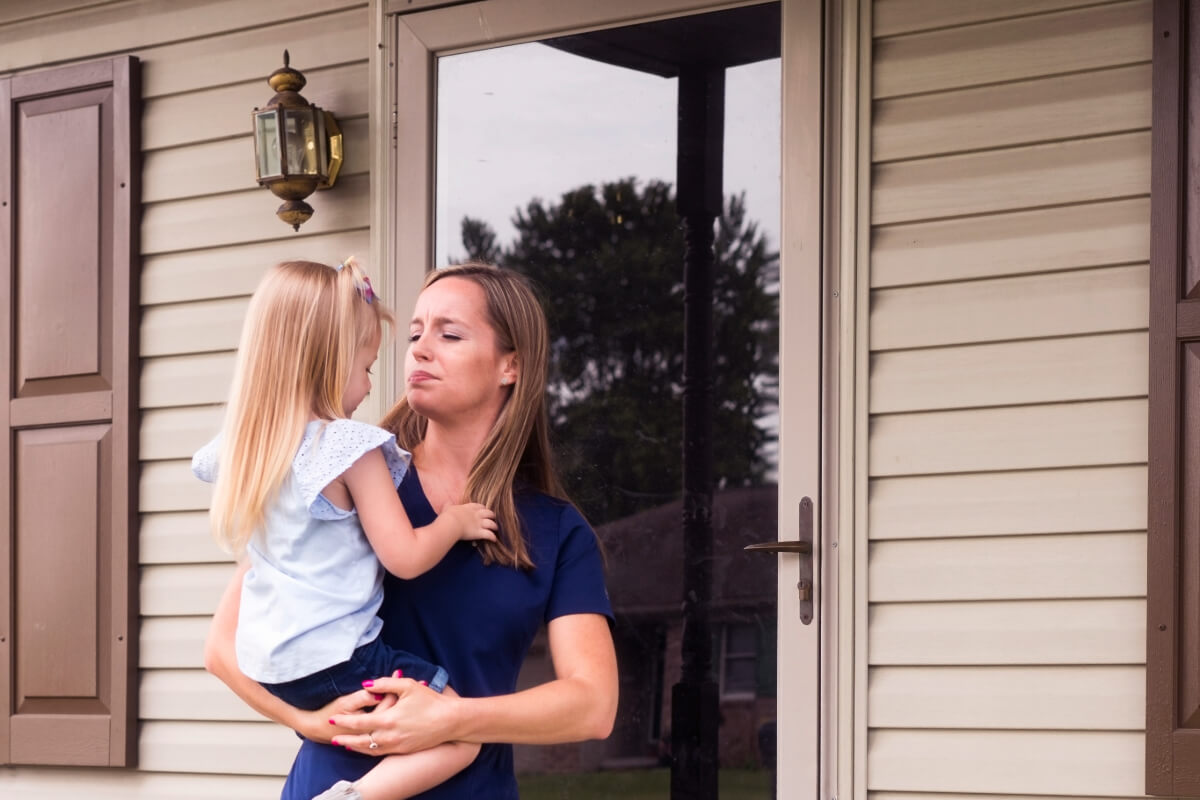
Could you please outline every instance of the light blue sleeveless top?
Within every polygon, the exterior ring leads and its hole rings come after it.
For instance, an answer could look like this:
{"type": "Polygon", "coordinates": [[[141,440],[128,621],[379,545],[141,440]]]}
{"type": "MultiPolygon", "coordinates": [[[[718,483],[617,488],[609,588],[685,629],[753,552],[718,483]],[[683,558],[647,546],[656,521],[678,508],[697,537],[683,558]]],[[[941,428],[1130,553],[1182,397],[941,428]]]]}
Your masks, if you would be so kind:
{"type": "MultiPolygon", "coordinates": [[[[383,625],[376,613],[382,601],[383,570],[366,537],[355,511],[337,508],[319,492],[370,450],[381,447],[395,486],[399,486],[412,457],[398,447],[392,434],[374,426],[348,419],[309,422],[297,450],[290,473],[273,505],[267,511],[264,527],[254,533],[246,548],[250,566],[243,583],[236,637],[236,652],[240,671],[260,683],[281,683],[301,678],[348,659],[355,648],[374,640],[383,625]]],[[[196,453],[191,464],[194,475],[210,483],[216,479],[219,439],[215,439],[196,453]]]]}

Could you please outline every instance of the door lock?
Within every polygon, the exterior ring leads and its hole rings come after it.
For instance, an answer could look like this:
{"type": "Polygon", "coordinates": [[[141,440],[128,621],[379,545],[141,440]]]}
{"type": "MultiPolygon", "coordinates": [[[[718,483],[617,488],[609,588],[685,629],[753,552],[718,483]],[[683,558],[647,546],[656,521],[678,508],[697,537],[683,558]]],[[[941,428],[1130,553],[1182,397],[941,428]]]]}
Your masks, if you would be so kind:
{"type": "Polygon", "coordinates": [[[804,579],[800,579],[797,584],[797,587],[801,603],[811,603],[812,597],[812,586],[811,581],[804,579]]]}

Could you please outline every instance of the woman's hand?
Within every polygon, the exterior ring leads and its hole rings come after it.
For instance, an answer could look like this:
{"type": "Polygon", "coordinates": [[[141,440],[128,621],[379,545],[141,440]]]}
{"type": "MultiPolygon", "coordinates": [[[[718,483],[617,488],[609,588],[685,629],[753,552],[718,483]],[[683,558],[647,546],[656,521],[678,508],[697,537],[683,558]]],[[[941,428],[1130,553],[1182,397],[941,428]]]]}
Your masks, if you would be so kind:
{"type": "MultiPolygon", "coordinates": [[[[371,706],[384,705],[379,695],[365,689],[336,698],[325,706],[312,712],[301,712],[297,732],[305,738],[320,743],[332,743],[332,739],[340,734],[350,733],[352,729],[336,724],[336,719],[340,717],[351,718],[356,715],[361,715],[364,709],[371,706]]],[[[336,744],[341,744],[340,736],[336,744]]]]}
{"type": "Polygon", "coordinates": [[[339,732],[333,744],[367,755],[381,755],[416,752],[456,739],[453,728],[459,696],[448,686],[442,694],[410,679],[392,677],[375,679],[371,692],[383,694],[385,698],[374,710],[364,713],[352,713],[376,702],[370,692],[362,692],[371,699],[365,704],[354,700],[360,693],[346,696],[348,712],[336,713],[330,718],[339,732]],[[370,749],[372,741],[378,746],[370,749]]]}

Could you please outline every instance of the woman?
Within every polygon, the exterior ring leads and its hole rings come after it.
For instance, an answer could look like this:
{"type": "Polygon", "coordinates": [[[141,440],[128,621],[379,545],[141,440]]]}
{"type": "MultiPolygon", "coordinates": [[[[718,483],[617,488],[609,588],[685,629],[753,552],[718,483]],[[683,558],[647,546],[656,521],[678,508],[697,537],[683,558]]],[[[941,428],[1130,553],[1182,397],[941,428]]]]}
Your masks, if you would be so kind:
{"type": "Polygon", "coordinates": [[[469,767],[421,797],[445,799],[517,798],[510,743],[548,744],[606,737],[612,729],[617,700],[616,660],[607,618],[611,617],[595,535],[564,496],[551,464],[544,399],[548,345],[544,311],[518,274],[484,265],[463,265],[429,273],[412,318],[405,367],[407,393],[381,424],[396,433],[399,445],[413,452],[413,466],[398,491],[414,527],[428,524],[442,508],[468,497],[493,509],[501,526],[497,543],[457,544],[439,565],[411,582],[387,578],[382,609],[384,641],[446,667],[460,698],[439,694],[408,679],[382,677],[367,691],[352,694],[317,712],[304,712],[284,704],[237,671],[233,648],[242,570],[237,571],[219,606],[205,651],[206,666],[255,709],[306,737],[284,787],[283,800],[308,800],[338,780],[355,780],[381,755],[419,751],[448,740],[482,743],[481,753],[469,767]],[[556,679],[516,693],[516,677],[532,639],[544,621],[556,679]],[[396,697],[370,713],[355,714],[386,693],[396,697]]]}

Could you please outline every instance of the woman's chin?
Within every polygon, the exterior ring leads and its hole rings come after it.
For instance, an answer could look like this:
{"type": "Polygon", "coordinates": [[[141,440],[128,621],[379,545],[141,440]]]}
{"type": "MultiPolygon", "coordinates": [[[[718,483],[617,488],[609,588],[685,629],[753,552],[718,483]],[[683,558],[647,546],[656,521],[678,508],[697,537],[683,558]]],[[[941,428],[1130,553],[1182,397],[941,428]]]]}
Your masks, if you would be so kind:
{"type": "Polygon", "coordinates": [[[416,391],[410,386],[407,395],[407,400],[409,407],[419,415],[428,419],[436,419],[441,416],[438,412],[437,405],[431,402],[426,392],[420,391],[416,391]]]}

